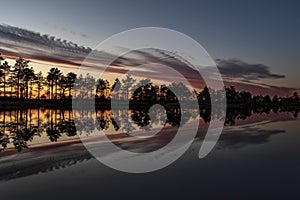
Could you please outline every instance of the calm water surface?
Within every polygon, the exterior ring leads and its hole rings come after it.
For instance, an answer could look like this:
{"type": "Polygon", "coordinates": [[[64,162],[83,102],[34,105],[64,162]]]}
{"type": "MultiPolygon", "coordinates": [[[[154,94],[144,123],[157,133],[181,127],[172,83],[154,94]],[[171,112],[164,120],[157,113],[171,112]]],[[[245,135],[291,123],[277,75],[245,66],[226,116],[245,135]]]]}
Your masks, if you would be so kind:
{"type": "MultiPolygon", "coordinates": [[[[300,183],[300,173],[299,169],[300,159],[300,148],[299,120],[291,113],[254,114],[244,119],[235,118],[234,125],[226,124],[221,137],[213,151],[203,159],[198,159],[198,154],[207,125],[204,118],[200,118],[200,124],[198,135],[193,144],[183,156],[171,165],[161,170],[145,174],[130,174],[116,171],[101,164],[90,155],[78,139],[78,134],[92,135],[94,129],[101,128],[114,140],[116,145],[128,150],[147,151],[160,147],[161,143],[167,142],[172,136],[173,132],[162,134],[161,139],[150,142],[154,143],[150,149],[146,146],[149,142],[127,140],[126,132],[131,131],[136,134],[148,127],[154,129],[163,126],[168,130],[176,127],[176,120],[171,120],[167,123],[163,123],[166,113],[157,113],[156,120],[149,120],[143,112],[128,111],[131,116],[130,121],[122,121],[122,115],[129,114],[124,111],[114,115],[108,110],[95,113],[84,112],[88,119],[75,129],[73,121],[73,115],[82,114],[82,111],[76,112],[46,109],[42,110],[0,111],[1,131],[1,148],[5,149],[0,153],[0,194],[3,199],[80,199],[84,198],[93,199],[115,199],[119,198],[130,199],[159,199],[163,198],[170,199],[276,199],[300,197],[298,190],[300,183]]],[[[192,112],[184,123],[189,123],[194,120],[198,120],[197,115],[192,112]]]]}

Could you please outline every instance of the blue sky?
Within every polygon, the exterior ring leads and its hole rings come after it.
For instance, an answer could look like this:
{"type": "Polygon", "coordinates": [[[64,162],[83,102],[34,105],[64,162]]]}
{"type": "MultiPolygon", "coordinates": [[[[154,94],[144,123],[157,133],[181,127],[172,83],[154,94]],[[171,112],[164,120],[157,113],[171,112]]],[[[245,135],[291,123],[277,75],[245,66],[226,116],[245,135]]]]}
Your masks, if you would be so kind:
{"type": "Polygon", "coordinates": [[[164,1],[98,1],[60,1],[56,0],[48,1],[12,1],[1,2],[0,23],[23,28],[69,40],[92,48],[111,35],[132,28],[147,26],[155,26],[169,28],[185,33],[199,42],[210,54],[215,59],[228,59],[235,58],[250,63],[261,63],[270,67],[273,72],[286,75],[286,79],[271,80],[275,84],[285,86],[300,87],[298,76],[300,71],[298,61],[300,49],[300,4],[295,1],[263,1],[164,1]]]}

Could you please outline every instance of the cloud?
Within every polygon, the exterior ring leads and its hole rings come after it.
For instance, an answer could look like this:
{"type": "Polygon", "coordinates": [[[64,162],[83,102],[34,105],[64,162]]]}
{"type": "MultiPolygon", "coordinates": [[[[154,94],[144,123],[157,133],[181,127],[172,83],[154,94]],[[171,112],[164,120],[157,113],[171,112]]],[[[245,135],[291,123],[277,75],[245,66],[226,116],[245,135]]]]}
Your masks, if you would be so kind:
{"type": "Polygon", "coordinates": [[[80,34],[81,37],[86,38],[90,38],[85,34],[80,34]]]}
{"type": "Polygon", "coordinates": [[[78,45],[78,44],[52,36],[45,34],[44,35],[39,33],[24,29],[7,25],[0,25],[0,49],[6,51],[7,53],[12,52],[18,53],[20,55],[26,54],[29,59],[40,54],[44,56],[44,55],[48,55],[54,59],[63,60],[67,57],[68,58],[74,58],[74,60],[82,60],[91,52],[91,48],[78,45]]]}
{"type": "MultiPolygon", "coordinates": [[[[27,59],[40,60],[70,67],[76,66],[80,66],[83,60],[92,52],[91,48],[82,46],[66,40],[24,29],[7,25],[0,25],[0,52],[7,56],[16,57],[21,56],[27,59]]],[[[223,78],[225,86],[235,85],[237,89],[249,91],[255,93],[264,93],[282,95],[288,95],[297,88],[291,88],[268,85],[262,82],[266,79],[278,79],[285,78],[285,75],[276,74],[271,72],[268,66],[261,64],[249,64],[243,61],[236,59],[219,59],[215,61],[223,78]]],[[[157,63],[166,65],[171,67],[183,75],[190,82],[192,86],[199,89],[204,87],[205,83],[203,79],[196,70],[191,68],[188,62],[174,53],[161,50],[153,49],[149,48],[130,52],[115,60],[112,67],[106,71],[123,74],[130,68],[133,68],[139,65],[151,63],[157,63]]],[[[86,69],[99,69],[99,67],[105,67],[112,58],[116,58],[116,56],[104,51],[93,51],[95,57],[91,58],[92,62],[84,66],[86,69]]],[[[150,71],[144,74],[147,76],[150,74],[154,77],[161,78],[161,75],[150,71]]],[[[163,77],[167,80],[173,81],[175,78],[166,73],[163,77]]],[[[206,69],[210,70],[211,68],[206,69]]]]}
{"type": "Polygon", "coordinates": [[[273,96],[277,95],[278,96],[286,96],[290,95],[294,92],[300,89],[298,88],[288,87],[271,85],[262,83],[256,84],[258,83],[255,84],[249,81],[247,82],[235,82],[226,80],[225,82],[224,80],[224,84],[226,87],[233,86],[239,91],[250,91],[252,94],[257,95],[262,94],[266,95],[267,94],[273,96]]]}
{"type": "Polygon", "coordinates": [[[216,62],[220,72],[223,76],[230,78],[239,78],[247,80],[256,80],[268,78],[271,79],[276,79],[285,78],[285,75],[276,74],[270,72],[270,67],[262,64],[249,64],[243,61],[236,59],[227,59],[229,60],[221,59],[217,59],[216,62]]]}
{"type": "Polygon", "coordinates": [[[237,90],[251,91],[254,94],[268,94],[273,96],[275,95],[284,96],[289,95],[293,92],[298,90],[298,88],[279,86],[263,83],[267,79],[281,79],[285,78],[285,75],[278,74],[271,72],[270,67],[263,64],[250,64],[238,59],[216,59],[216,63],[224,81],[224,85],[228,87],[231,86],[235,86],[237,90]]]}

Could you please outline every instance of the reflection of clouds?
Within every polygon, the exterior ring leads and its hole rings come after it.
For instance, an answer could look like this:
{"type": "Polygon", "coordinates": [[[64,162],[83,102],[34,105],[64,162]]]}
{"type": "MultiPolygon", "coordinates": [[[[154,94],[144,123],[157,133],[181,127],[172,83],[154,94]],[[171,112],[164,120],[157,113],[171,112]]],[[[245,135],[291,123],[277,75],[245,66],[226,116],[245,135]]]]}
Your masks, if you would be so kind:
{"type": "Polygon", "coordinates": [[[237,129],[229,129],[229,130],[225,128],[217,144],[217,148],[220,149],[236,149],[244,147],[248,145],[255,144],[261,144],[269,142],[271,136],[276,134],[285,133],[285,130],[279,129],[275,129],[269,130],[258,127],[247,127],[241,128],[241,127],[237,129]]]}
{"type": "MultiPolygon", "coordinates": [[[[47,144],[43,146],[33,147],[19,155],[17,160],[14,156],[16,152],[8,151],[1,152],[0,165],[0,181],[7,180],[28,176],[34,174],[47,172],[64,167],[68,167],[84,161],[89,160],[91,156],[82,145],[79,140],[65,142],[63,143],[47,144]]],[[[226,127],[216,147],[221,150],[226,148],[234,150],[255,144],[263,144],[269,142],[271,137],[278,134],[286,132],[281,129],[266,129],[268,124],[293,119],[284,113],[279,114],[257,115],[261,117],[252,117],[252,121],[241,119],[245,124],[241,124],[236,126],[226,127]]],[[[113,122],[112,117],[119,117],[112,115],[111,111],[107,110],[103,111],[99,110],[95,113],[91,111],[83,110],[73,112],[67,111],[57,111],[45,110],[39,114],[45,116],[44,123],[38,122],[38,118],[33,117],[34,120],[27,127],[40,123],[44,131],[46,127],[53,127],[65,134],[75,134],[73,115],[82,115],[86,117],[80,124],[77,130],[77,134],[84,133],[89,133],[99,126],[99,122],[103,125],[101,128],[107,127],[113,122]],[[48,112],[50,116],[46,116],[48,112]]],[[[167,126],[159,137],[154,137],[150,140],[138,140],[133,137],[120,137],[119,135],[111,136],[111,140],[117,145],[123,149],[134,152],[151,152],[165,145],[171,140],[176,133],[177,127],[167,126]]],[[[149,121],[152,127],[157,128],[156,125],[160,125],[166,119],[159,119],[162,115],[162,110],[150,110],[149,116],[154,114],[153,121],[149,121]]],[[[199,132],[203,132],[203,135],[198,134],[198,140],[201,140],[206,132],[207,124],[200,118],[199,132]]],[[[190,118],[197,119],[198,113],[194,110],[190,110],[183,114],[190,118]]],[[[23,113],[23,120],[30,112],[34,116],[38,115],[33,111],[27,111],[27,113],[23,113]]],[[[188,125],[185,130],[188,135],[190,126],[188,125]]],[[[120,112],[119,115],[120,120],[125,113],[120,112]]],[[[101,144],[101,148],[106,148],[106,144],[101,144]]],[[[1,113],[5,116],[11,116],[7,113],[1,113]]],[[[199,145],[194,149],[198,152],[199,145]]],[[[7,117],[6,122],[10,120],[7,117]]],[[[93,135],[90,140],[93,141],[93,135]]],[[[115,156],[109,154],[106,156],[115,156]]],[[[190,123],[191,121],[185,122],[190,123]]]]}
{"type": "MultiPolygon", "coordinates": [[[[225,126],[216,146],[216,148],[221,150],[224,149],[236,149],[243,148],[249,145],[258,144],[262,144],[270,142],[270,138],[274,135],[281,134],[287,132],[283,129],[279,129],[265,128],[270,126],[270,124],[275,124],[279,122],[288,121],[296,119],[285,113],[272,113],[270,114],[254,114],[250,117],[245,119],[243,118],[236,118],[236,123],[232,126],[225,126]]],[[[206,129],[199,127],[197,141],[202,141],[206,133],[206,129]]]]}
{"type": "Polygon", "coordinates": [[[17,155],[17,160],[15,156],[14,157],[15,152],[7,152],[5,157],[0,158],[0,181],[6,181],[19,178],[41,173],[46,173],[68,167],[91,159],[92,157],[82,144],[78,142],[69,142],[64,144],[57,144],[57,145],[33,148],[29,151],[17,155]]]}

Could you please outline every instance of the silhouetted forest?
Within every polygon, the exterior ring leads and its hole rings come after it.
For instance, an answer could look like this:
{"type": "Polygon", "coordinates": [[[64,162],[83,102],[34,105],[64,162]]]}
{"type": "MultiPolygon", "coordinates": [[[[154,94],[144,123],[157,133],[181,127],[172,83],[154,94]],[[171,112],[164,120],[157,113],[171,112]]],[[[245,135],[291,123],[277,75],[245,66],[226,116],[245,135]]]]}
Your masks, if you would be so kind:
{"type": "MultiPolygon", "coordinates": [[[[211,101],[210,96],[210,91],[215,102],[221,98],[225,98],[218,91],[214,91],[206,87],[201,91],[196,90],[192,91],[183,84],[174,82],[168,85],[159,85],[151,83],[151,79],[143,79],[139,81],[128,75],[122,80],[116,79],[112,84],[108,81],[103,79],[97,79],[89,74],[83,75],[78,75],[73,72],[63,74],[59,68],[51,68],[45,76],[40,72],[35,72],[33,68],[29,66],[29,61],[20,58],[16,60],[14,65],[11,66],[0,54],[0,107],[8,107],[14,103],[18,106],[26,106],[28,102],[32,102],[31,106],[46,106],[45,102],[49,101],[48,107],[60,107],[70,105],[71,99],[86,99],[90,98],[94,95],[96,103],[101,103],[101,106],[109,106],[112,98],[116,100],[124,100],[129,99],[131,108],[135,106],[149,106],[156,103],[164,105],[178,105],[178,100],[185,101],[189,101],[193,96],[194,92],[199,102],[200,108],[204,108],[209,109],[211,101]],[[174,89],[180,91],[177,96],[173,93],[174,89]],[[131,88],[137,88],[133,92],[131,88]],[[62,101],[67,101],[60,104],[58,104],[62,101]],[[21,105],[19,100],[23,100],[21,105]],[[44,105],[39,103],[44,101],[44,105]]],[[[238,92],[232,85],[231,87],[225,88],[227,105],[239,109],[248,109],[257,112],[272,110],[275,112],[280,111],[298,111],[300,101],[297,92],[288,97],[283,97],[264,95],[253,95],[249,92],[245,91],[238,92]]]]}

